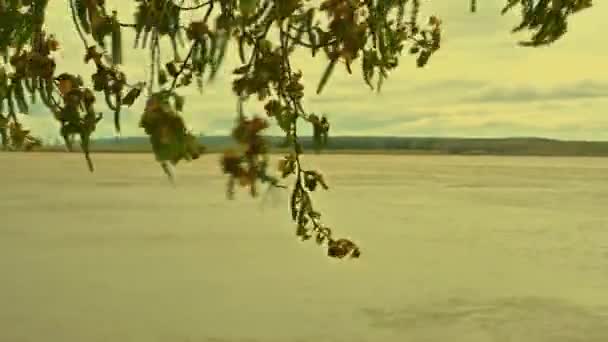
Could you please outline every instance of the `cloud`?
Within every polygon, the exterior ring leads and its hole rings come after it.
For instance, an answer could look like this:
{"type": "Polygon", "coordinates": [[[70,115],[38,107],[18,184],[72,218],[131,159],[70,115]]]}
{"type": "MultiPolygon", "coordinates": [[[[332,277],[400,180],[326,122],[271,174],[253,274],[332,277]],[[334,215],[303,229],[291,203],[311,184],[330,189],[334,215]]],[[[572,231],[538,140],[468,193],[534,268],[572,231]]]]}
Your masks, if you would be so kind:
{"type": "Polygon", "coordinates": [[[397,125],[410,124],[438,117],[441,114],[430,112],[408,112],[390,116],[386,115],[380,116],[358,115],[352,115],[336,116],[333,120],[331,116],[327,116],[331,122],[333,127],[340,131],[380,131],[388,129],[393,126],[397,125]]]}
{"type": "Polygon", "coordinates": [[[431,97],[433,102],[448,96],[465,92],[477,91],[480,89],[489,85],[487,81],[480,80],[450,79],[434,81],[412,82],[405,82],[390,78],[386,81],[385,86],[380,93],[373,91],[358,77],[347,82],[341,80],[337,82],[335,87],[329,88],[330,90],[319,95],[310,95],[307,99],[312,104],[326,104],[343,103],[349,100],[355,100],[362,103],[362,99],[366,98],[370,101],[386,102],[395,99],[401,102],[408,101],[420,101],[431,97]]]}
{"type": "Polygon", "coordinates": [[[559,101],[601,98],[608,97],[608,82],[601,82],[589,80],[585,80],[575,83],[549,89],[541,89],[528,85],[517,87],[490,87],[483,90],[478,95],[466,97],[462,100],[469,102],[525,102],[548,101],[559,101]]]}

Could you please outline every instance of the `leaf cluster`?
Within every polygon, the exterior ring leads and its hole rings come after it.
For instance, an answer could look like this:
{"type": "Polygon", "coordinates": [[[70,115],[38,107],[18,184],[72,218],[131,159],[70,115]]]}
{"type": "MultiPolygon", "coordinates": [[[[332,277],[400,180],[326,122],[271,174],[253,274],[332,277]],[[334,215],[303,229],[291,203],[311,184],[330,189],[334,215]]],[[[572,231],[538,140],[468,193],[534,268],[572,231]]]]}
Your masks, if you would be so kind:
{"type": "Polygon", "coordinates": [[[509,0],[503,9],[502,14],[506,13],[513,8],[517,6],[521,6],[522,18],[520,24],[513,28],[513,32],[519,32],[523,30],[529,30],[534,32],[530,40],[518,43],[523,46],[530,46],[534,47],[548,45],[556,41],[566,33],[568,28],[568,20],[571,15],[588,8],[592,7],[592,0],[538,0],[534,1],[526,0],[509,0]]]}

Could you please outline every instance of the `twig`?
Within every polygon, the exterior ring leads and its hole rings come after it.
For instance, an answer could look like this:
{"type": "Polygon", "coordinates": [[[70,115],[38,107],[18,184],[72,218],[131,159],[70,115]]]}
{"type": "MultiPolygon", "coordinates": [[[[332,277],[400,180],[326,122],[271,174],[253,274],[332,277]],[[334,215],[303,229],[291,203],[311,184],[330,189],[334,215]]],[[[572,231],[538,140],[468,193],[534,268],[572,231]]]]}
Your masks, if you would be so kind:
{"type": "Polygon", "coordinates": [[[189,51],[178,72],[175,76],[172,82],[170,89],[171,92],[175,89],[179,76],[182,74],[185,69],[190,58],[191,58],[195,48],[197,46],[198,42],[194,42],[191,46],[189,51]]]}
{"type": "Polygon", "coordinates": [[[69,0],[69,4],[73,21],[77,31],[85,48],[85,51],[89,46],[85,36],[76,17],[76,10],[74,2],[74,0],[69,0]]]}

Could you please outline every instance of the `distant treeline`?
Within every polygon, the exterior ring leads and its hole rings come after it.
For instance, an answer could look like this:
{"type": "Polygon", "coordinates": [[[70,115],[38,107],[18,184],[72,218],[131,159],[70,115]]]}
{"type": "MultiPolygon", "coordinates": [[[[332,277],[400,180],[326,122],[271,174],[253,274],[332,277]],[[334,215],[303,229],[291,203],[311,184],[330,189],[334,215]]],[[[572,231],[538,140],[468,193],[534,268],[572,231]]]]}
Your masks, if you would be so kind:
{"type": "MultiPolygon", "coordinates": [[[[563,141],[539,138],[428,138],[406,137],[371,137],[339,136],[330,138],[325,152],[372,153],[413,153],[479,155],[541,155],[564,156],[608,156],[608,142],[563,141]]],[[[152,151],[147,137],[122,137],[120,138],[106,138],[94,140],[92,146],[92,151],[117,152],[147,152],[152,151]]],[[[230,137],[224,136],[201,136],[201,143],[206,146],[208,152],[218,152],[236,145],[230,137]]],[[[285,137],[266,137],[275,152],[285,151],[285,137]]],[[[300,139],[305,149],[313,153],[313,143],[311,137],[305,137],[300,139]]],[[[61,151],[62,147],[52,146],[45,149],[61,151]]]]}

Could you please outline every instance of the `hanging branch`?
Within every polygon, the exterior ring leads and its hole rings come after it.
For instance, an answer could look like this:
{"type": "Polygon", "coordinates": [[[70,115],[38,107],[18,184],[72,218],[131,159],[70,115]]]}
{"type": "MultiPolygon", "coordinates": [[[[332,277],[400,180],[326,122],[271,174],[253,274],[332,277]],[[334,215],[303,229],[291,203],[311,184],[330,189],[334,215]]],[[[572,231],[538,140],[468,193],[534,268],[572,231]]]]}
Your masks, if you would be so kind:
{"type": "Polygon", "coordinates": [[[88,50],[89,45],[78,20],[77,8],[75,2],[78,0],[69,0],[69,5],[72,19],[77,32],[86,50],[87,48],[88,50]]]}

